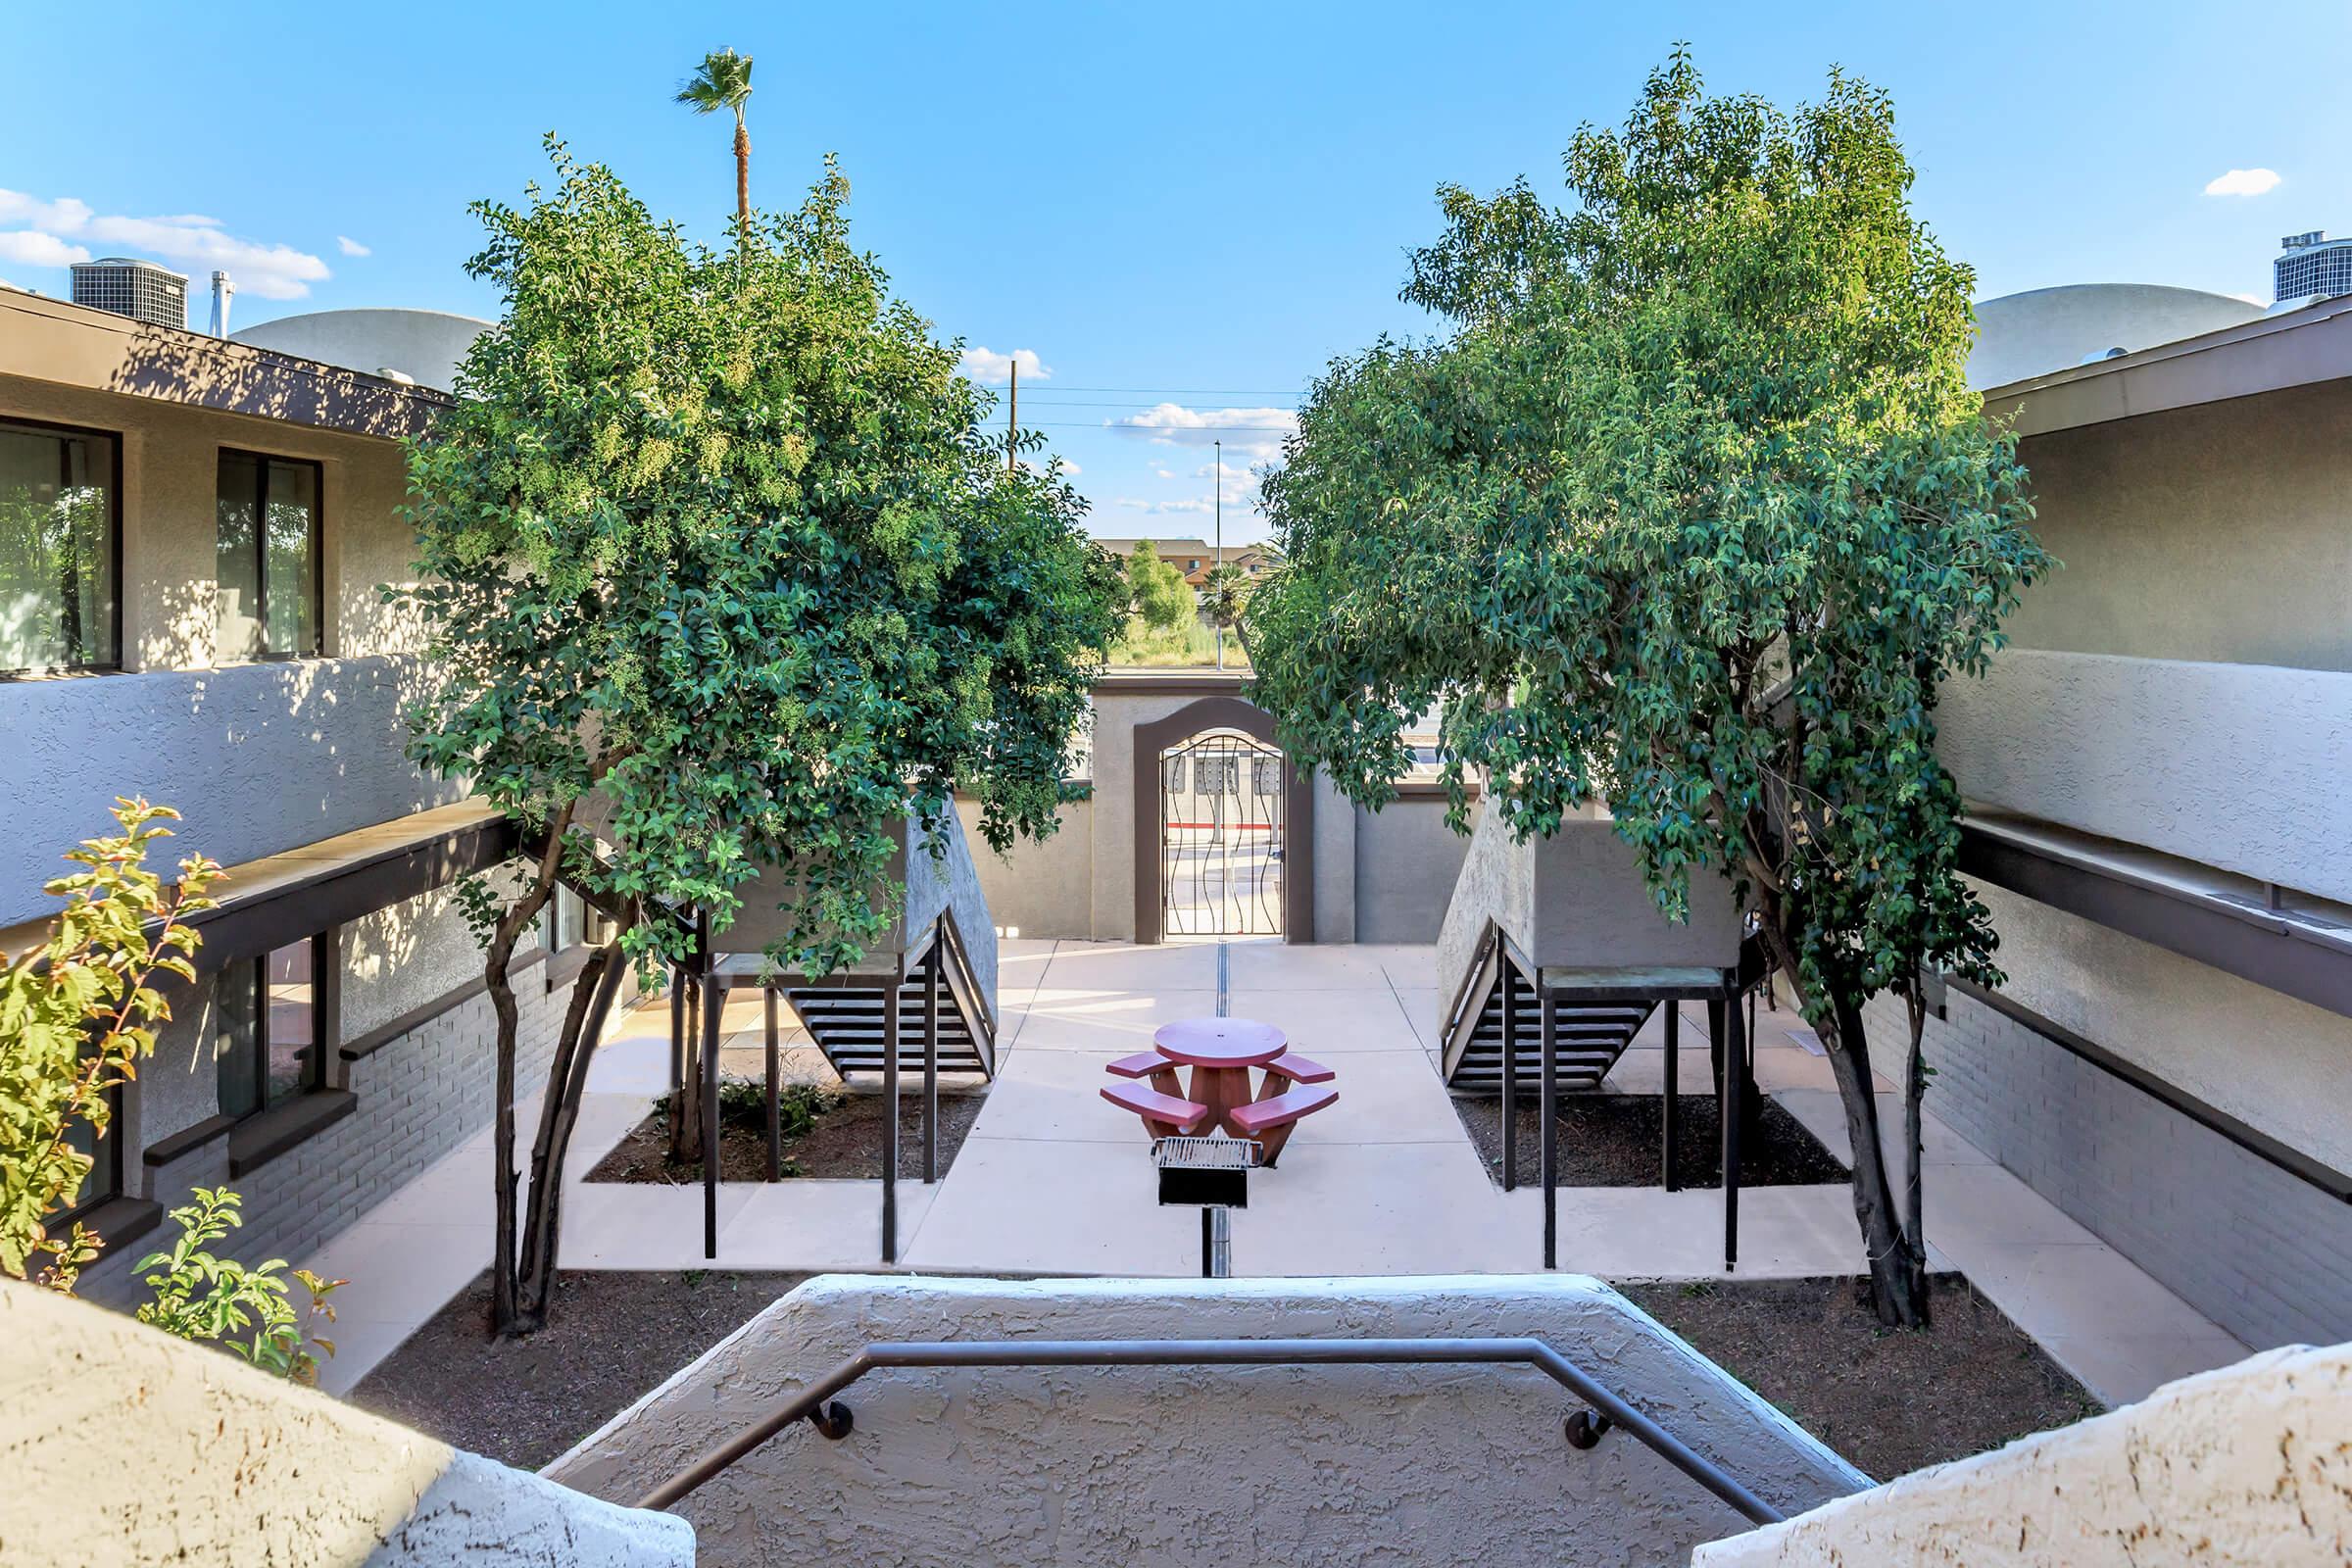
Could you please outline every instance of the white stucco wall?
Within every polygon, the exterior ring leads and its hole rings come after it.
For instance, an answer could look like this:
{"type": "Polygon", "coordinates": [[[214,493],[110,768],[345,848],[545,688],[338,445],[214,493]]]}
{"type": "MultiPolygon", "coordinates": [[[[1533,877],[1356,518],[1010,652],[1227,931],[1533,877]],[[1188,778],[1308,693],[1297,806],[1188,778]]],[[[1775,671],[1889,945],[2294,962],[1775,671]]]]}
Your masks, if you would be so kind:
{"type": "Polygon", "coordinates": [[[2172,286],[2117,283],[2065,285],[1995,297],[1974,306],[1978,335],[1967,368],[1970,386],[1991,388],[2082,364],[2086,356],[2103,355],[2110,349],[2139,350],[2256,319],[2263,307],[2230,296],[2172,286]]]}
{"type": "Polygon", "coordinates": [[[8,1455],[8,1483],[0,1488],[0,1555],[22,1568],[127,1568],[165,1562],[236,1568],[265,1563],[367,1564],[367,1568],[418,1568],[462,1562],[481,1568],[691,1568],[696,1556],[691,1527],[680,1519],[609,1504],[530,1474],[507,1468],[254,1369],[219,1349],[189,1344],[104,1308],[0,1279],[0,1451],[8,1455]]]}
{"type": "Polygon", "coordinates": [[[0,926],[49,912],[39,885],[60,872],[65,850],[113,826],[107,810],[118,796],[142,795],[182,811],[172,853],[200,852],[226,865],[257,858],[458,800],[463,789],[425,777],[401,754],[407,732],[399,710],[416,693],[420,670],[413,658],[387,657],[255,663],[221,668],[0,683],[0,801],[7,802],[7,832],[0,835],[0,926]]]}
{"type": "Polygon", "coordinates": [[[1871,1564],[1876,1568],[1964,1564],[1977,1568],[2150,1568],[2154,1565],[2338,1564],[2352,1559],[2352,1346],[2278,1351],[2166,1386],[2137,1404],[1959,1462],[1930,1468],[1787,1522],[1697,1548],[1693,1568],[1763,1568],[1767,1565],[1871,1564]]]}
{"type": "MultiPolygon", "coordinates": [[[[1489,1367],[886,1370],[847,1391],[856,1431],[836,1444],[803,1425],[763,1446],[678,1506],[696,1524],[704,1566],[800,1560],[817,1546],[866,1562],[959,1565],[1083,1563],[1356,1565],[1458,1562],[1677,1562],[1694,1542],[1727,1534],[1739,1516],[1622,1432],[1585,1453],[1565,1446],[1560,1423],[1579,1403],[1538,1371],[1489,1367]]],[[[870,1341],[889,1339],[1394,1337],[1530,1335],[1544,1339],[1781,1507],[1806,1507],[1865,1484],[1849,1467],[1606,1287],[1582,1277],[1240,1281],[1007,1281],[829,1276],[803,1285],[546,1470],[549,1477],[608,1497],[633,1497],[870,1341]]]]}
{"type": "Polygon", "coordinates": [[[1955,678],[1944,685],[1937,716],[1939,754],[1969,799],[2335,900],[2352,898],[2352,673],[2256,664],[2194,662],[2010,648],[1994,658],[1984,679],[1955,678]]]}

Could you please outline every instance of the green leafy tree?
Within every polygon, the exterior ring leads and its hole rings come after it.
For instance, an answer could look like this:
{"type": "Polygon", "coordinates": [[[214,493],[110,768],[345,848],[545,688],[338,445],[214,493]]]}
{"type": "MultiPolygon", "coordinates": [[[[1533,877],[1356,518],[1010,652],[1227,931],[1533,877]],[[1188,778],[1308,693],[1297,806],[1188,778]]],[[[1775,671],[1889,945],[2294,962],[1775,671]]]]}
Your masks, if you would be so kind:
{"type": "Polygon", "coordinates": [[[748,184],[751,148],[745,106],[751,93],[752,58],[726,47],[708,53],[696,74],[681,86],[674,100],[704,115],[731,111],[734,121],[733,151],[736,163],[739,230],[748,237],[752,215],[748,184]]]}
{"type": "Polygon", "coordinates": [[[1167,631],[1181,627],[1197,613],[1197,595],[1182,573],[1160,556],[1154,540],[1138,540],[1125,560],[1124,572],[1131,612],[1151,630],[1167,631]]]}
{"type": "Polygon", "coordinates": [[[688,960],[698,912],[721,940],[741,904],[736,891],[766,865],[783,868],[791,888],[771,961],[814,976],[854,961],[890,927],[892,833],[912,818],[926,829],[950,822],[957,790],[976,797],[990,845],[1051,833],[1065,799],[1061,762],[1126,599],[1113,563],[1082,533],[1082,505],[1056,464],[1006,468],[982,427],[984,398],[847,233],[847,183],[832,167],[798,211],[754,220],[738,249],[712,254],[653,218],[606,168],[577,164],[551,138],[556,183],[518,209],[476,203],[490,240],[468,269],[501,290],[504,319],[468,352],[465,398],[411,454],[420,586],[392,592],[422,614],[438,688],[412,713],[414,756],[527,825],[529,863],[463,891],[485,945],[485,978],[497,1016],[495,1319],[524,1331],[545,1320],[557,1252],[559,1173],[595,1041],[627,965],[688,960]],[[614,937],[583,966],[560,1032],[533,1153],[527,1223],[516,1240],[513,955],[562,881],[613,918],[614,937]]]}
{"type": "Polygon", "coordinates": [[[156,1027],[172,1017],[159,982],[168,975],[192,984],[198,936],[186,917],[213,905],[207,894],[220,868],[201,856],[181,859],[177,884],[167,886],[144,862],[176,811],[139,800],[119,800],[114,811],[121,833],[88,840],[66,857],[82,869],[45,884],[44,892],[66,901],[41,946],[6,958],[0,973],[0,1275],[38,1281],[69,1292],[104,1242],[77,1221],[64,1236],[51,1234],[50,1219],[77,1203],[94,1159],[83,1147],[105,1136],[112,1117],[111,1090],[136,1076],[137,1064],[153,1053],[156,1027]]]}
{"type": "MultiPolygon", "coordinates": [[[[1679,917],[1692,873],[1727,876],[1831,1056],[1856,1153],[1852,1185],[1880,1317],[1922,1323],[1928,1307],[1916,1180],[1899,1215],[1881,1152],[1862,1006],[1875,993],[1897,991],[1918,1017],[1922,966],[1996,981],[1988,914],[1957,873],[1959,794],[1933,751],[1938,682],[1982,670],[2023,587],[2052,564],[2030,537],[2027,475],[1965,383],[1972,272],[1945,256],[1906,207],[1910,176],[1885,94],[1836,72],[1821,102],[1786,114],[1755,97],[1708,98],[1687,54],[1677,52],[1619,133],[1584,127],[1565,158],[1575,208],[1550,209],[1521,183],[1489,200],[1445,189],[1446,234],[1414,257],[1405,298],[1445,316],[1452,331],[1431,345],[1383,344],[1332,367],[1264,497],[1287,559],[1250,610],[1259,698],[1279,716],[1288,744],[1359,801],[1382,801],[1405,768],[1404,726],[1438,705],[1458,827],[1469,766],[1489,773],[1489,802],[1522,837],[1548,835],[1581,802],[1605,801],[1663,909],[1679,917]]],[[[1920,1068],[1907,1072],[1914,1174],[1920,1068]]]]}
{"type": "Polygon", "coordinates": [[[217,1345],[265,1371],[307,1385],[316,1384],[319,1362],[311,1347],[333,1356],[336,1346],[314,1332],[319,1320],[331,1323],[336,1315],[329,1298],[346,1281],[329,1281],[307,1269],[289,1269],[282,1258],[250,1265],[208,1250],[242,1225],[240,1197],[227,1189],[195,1188],[193,1203],[172,1210],[167,1218],[181,1233],[171,1247],[151,1252],[136,1265],[155,1296],[136,1309],[137,1318],[184,1340],[217,1345]],[[298,1309],[287,1287],[289,1278],[304,1290],[307,1303],[298,1309]]]}

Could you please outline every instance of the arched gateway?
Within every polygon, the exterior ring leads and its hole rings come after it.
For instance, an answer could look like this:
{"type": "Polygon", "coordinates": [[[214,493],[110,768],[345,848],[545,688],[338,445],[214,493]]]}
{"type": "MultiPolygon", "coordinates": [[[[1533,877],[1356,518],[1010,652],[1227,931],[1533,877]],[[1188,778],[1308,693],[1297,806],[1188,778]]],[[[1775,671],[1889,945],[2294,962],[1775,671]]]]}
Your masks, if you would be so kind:
{"type": "Polygon", "coordinates": [[[1136,936],[1143,944],[1190,936],[1269,936],[1297,943],[1313,941],[1312,777],[1300,773],[1275,744],[1271,715],[1239,698],[1213,695],[1134,729],[1136,936]]]}

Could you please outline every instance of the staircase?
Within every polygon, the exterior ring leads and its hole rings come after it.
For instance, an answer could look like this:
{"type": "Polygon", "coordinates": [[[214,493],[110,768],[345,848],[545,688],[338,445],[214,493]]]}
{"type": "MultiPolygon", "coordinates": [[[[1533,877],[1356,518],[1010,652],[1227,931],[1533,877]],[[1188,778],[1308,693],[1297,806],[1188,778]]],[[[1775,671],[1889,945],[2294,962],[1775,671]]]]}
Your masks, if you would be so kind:
{"type": "MultiPolygon", "coordinates": [[[[1506,1011],[1513,1022],[1516,1090],[1523,1095],[1537,1094],[1542,1079],[1542,1010],[1533,971],[1499,928],[1490,923],[1445,1027],[1443,1062],[1444,1080],[1456,1091],[1498,1097],[1502,1091],[1502,1049],[1506,1011]]],[[[1560,1004],[1555,1010],[1554,1053],[1557,1090],[1564,1093],[1596,1091],[1652,1012],[1655,1004],[1560,1004]]]]}
{"type": "MultiPolygon", "coordinates": [[[[994,1026],[952,911],[943,911],[923,938],[909,949],[899,980],[896,1054],[901,1074],[921,1074],[925,1063],[926,969],[936,953],[939,962],[939,1033],[937,1062],[938,1071],[994,1077],[994,1026]]],[[[880,1076],[889,1055],[887,1002],[894,983],[891,975],[849,973],[829,978],[821,985],[789,988],[784,992],[816,1046],[846,1082],[853,1074],[880,1076]]]]}

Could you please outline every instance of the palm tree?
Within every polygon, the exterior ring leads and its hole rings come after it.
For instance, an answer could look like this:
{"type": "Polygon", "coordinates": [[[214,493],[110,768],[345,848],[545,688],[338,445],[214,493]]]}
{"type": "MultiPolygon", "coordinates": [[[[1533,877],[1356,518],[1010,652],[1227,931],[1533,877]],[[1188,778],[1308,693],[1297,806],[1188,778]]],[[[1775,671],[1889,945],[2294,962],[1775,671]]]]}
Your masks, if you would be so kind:
{"type": "MultiPolygon", "coordinates": [[[[1252,585],[1250,576],[1237,564],[1225,563],[1214,566],[1204,580],[1200,595],[1200,607],[1216,627],[1218,668],[1224,667],[1223,636],[1227,628],[1240,628],[1252,585]]],[[[1242,650],[1246,659],[1250,651],[1245,635],[1242,650]]]]}
{"type": "Polygon", "coordinates": [[[676,95],[676,102],[691,105],[699,115],[731,110],[735,118],[734,152],[736,160],[739,223],[744,236],[748,240],[750,220],[748,174],[751,145],[743,107],[751,92],[752,58],[726,47],[709,53],[696,75],[684,84],[676,95]]]}

